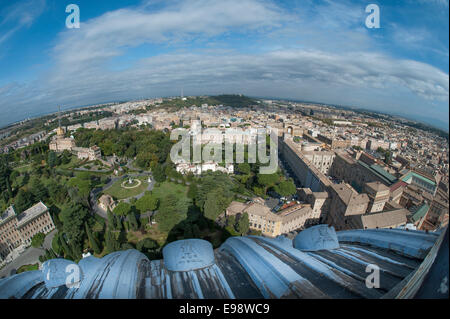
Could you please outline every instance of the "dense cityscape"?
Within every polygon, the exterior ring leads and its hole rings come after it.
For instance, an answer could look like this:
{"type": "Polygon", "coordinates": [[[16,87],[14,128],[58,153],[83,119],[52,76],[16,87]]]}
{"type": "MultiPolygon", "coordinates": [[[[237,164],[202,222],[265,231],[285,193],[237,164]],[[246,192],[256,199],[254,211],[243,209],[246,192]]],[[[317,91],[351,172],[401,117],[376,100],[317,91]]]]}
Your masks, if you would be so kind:
{"type": "MultiPolygon", "coordinates": [[[[169,241],[190,238],[208,238],[216,248],[230,235],[260,234],[271,237],[282,235],[293,237],[301,230],[320,223],[331,225],[337,230],[387,228],[405,228],[432,231],[448,224],[448,140],[434,133],[415,128],[403,120],[322,105],[272,100],[255,100],[242,96],[227,95],[214,97],[185,97],[143,100],[62,112],[42,121],[41,127],[33,126],[31,130],[39,132],[24,136],[26,121],[3,130],[2,153],[2,263],[7,263],[20,251],[36,242],[42,244],[41,234],[53,232],[51,244],[39,258],[41,262],[50,257],[62,256],[77,260],[90,253],[99,256],[118,250],[133,247],[152,256],[160,256],[160,248],[169,241]],[[256,164],[243,163],[233,166],[222,163],[174,164],[167,157],[167,150],[174,142],[169,140],[170,130],[181,127],[192,129],[196,127],[219,128],[221,136],[227,128],[239,128],[250,133],[260,128],[277,128],[280,165],[277,173],[266,176],[256,173],[256,164]],[[153,144],[143,148],[137,139],[122,137],[141,136],[153,144]],[[182,232],[173,231],[178,223],[186,223],[182,232]],[[134,188],[123,188],[131,177],[134,188]],[[85,212],[81,215],[73,215],[78,208],[85,212]]],[[[202,136],[202,145],[217,140],[217,136],[202,136]]]]}

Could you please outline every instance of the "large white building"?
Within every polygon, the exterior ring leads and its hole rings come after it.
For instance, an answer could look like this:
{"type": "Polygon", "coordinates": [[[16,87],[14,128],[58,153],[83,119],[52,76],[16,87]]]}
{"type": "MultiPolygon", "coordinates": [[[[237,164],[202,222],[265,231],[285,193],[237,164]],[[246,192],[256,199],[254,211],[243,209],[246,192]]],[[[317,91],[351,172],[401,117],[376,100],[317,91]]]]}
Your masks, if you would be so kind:
{"type": "Polygon", "coordinates": [[[176,171],[182,174],[185,174],[192,173],[195,175],[199,175],[210,170],[213,172],[220,171],[225,173],[232,174],[234,173],[234,165],[232,164],[227,164],[223,167],[216,163],[191,164],[189,163],[181,163],[176,166],[176,171]]]}

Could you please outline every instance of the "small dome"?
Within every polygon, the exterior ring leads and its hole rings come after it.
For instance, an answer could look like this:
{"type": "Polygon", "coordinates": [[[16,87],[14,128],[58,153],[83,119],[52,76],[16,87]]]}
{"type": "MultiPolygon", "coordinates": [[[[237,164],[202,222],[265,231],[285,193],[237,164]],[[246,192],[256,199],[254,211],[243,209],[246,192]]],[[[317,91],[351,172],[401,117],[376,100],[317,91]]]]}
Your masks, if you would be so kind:
{"type": "Polygon", "coordinates": [[[47,261],[43,263],[42,267],[42,271],[44,278],[45,284],[47,288],[53,288],[65,285],[69,287],[72,285],[76,285],[80,283],[82,278],[82,273],[80,268],[77,264],[72,261],[64,259],[58,258],[60,259],[52,259],[47,261]]]}
{"type": "Polygon", "coordinates": [[[334,249],[339,248],[339,243],[334,227],[322,224],[323,225],[317,225],[306,229],[302,231],[295,237],[293,241],[293,245],[296,249],[303,250],[312,251],[328,249],[334,249]]]}
{"type": "Polygon", "coordinates": [[[164,264],[166,268],[171,271],[188,271],[207,267],[214,264],[214,254],[212,245],[208,241],[197,239],[188,239],[186,240],[181,240],[173,242],[163,248],[163,252],[164,264]]]}

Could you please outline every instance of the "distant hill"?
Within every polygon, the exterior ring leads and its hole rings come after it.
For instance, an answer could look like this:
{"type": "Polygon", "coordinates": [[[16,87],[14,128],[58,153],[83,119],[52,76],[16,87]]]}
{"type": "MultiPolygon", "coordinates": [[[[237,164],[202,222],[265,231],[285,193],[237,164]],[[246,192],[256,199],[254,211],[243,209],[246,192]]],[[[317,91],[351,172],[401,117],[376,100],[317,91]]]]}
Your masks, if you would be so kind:
{"type": "Polygon", "coordinates": [[[256,105],[257,101],[253,99],[243,95],[219,95],[217,96],[212,96],[213,99],[218,101],[219,103],[224,105],[227,106],[239,108],[240,107],[248,107],[252,105],[256,105]]]}

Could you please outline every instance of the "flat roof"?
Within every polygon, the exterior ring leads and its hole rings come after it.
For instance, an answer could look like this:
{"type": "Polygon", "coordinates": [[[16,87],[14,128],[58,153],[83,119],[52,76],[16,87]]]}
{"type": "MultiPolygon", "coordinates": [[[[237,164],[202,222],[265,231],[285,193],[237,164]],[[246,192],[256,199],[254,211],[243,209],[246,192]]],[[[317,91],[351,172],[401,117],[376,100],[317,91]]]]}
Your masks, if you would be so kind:
{"type": "Polygon", "coordinates": [[[18,216],[18,222],[17,226],[19,227],[24,224],[38,216],[48,210],[48,209],[41,201],[30,208],[26,210],[19,215],[18,216]]]}
{"type": "Polygon", "coordinates": [[[419,208],[411,217],[414,222],[416,222],[422,218],[423,217],[424,217],[427,212],[430,206],[425,203],[420,207],[419,208]]]}
{"type": "Polygon", "coordinates": [[[385,170],[380,166],[376,164],[374,164],[370,166],[370,167],[380,174],[391,182],[394,183],[397,179],[397,178],[385,170]]]}
{"type": "Polygon", "coordinates": [[[387,172],[379,166],[377,165],[370,165],[370,166],[360,160],[358,160],[357,163],[361,165],[370,170],[378,176],[389,185],[392,185],[396,180],[396,178],[392,175],[387,172]]]}
{"type": "Polygon", "coordinates": [[[436,182],[421,175],[415,172],[410,171],[410,172],[406,174],[406,175],[401,178],[401,180],[406,182],[406,180],[408,180],[413,177],[413,176],[422,180],[430,184],[435,185],[436,185],[436,182]]]}
{"type": "Polygon", "coordinates": [[[0,224],[4,223],[5,222],[16,215],[14,210],[13,206],[9,206],[0,216],[0,224]]]}

